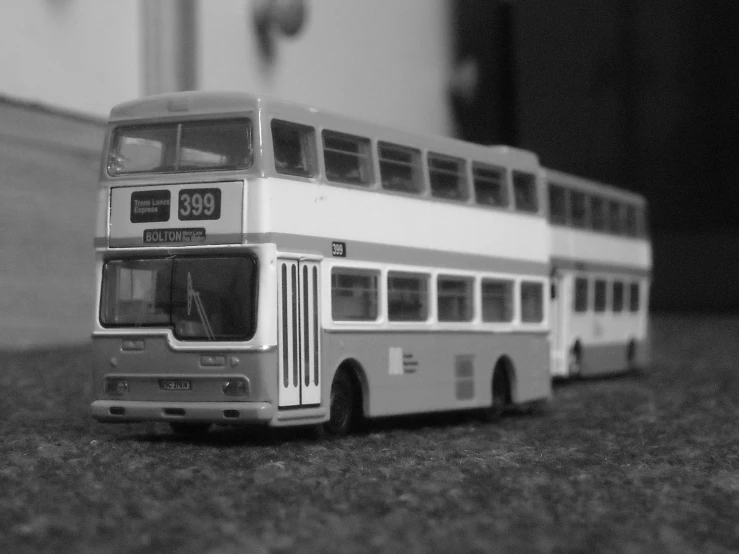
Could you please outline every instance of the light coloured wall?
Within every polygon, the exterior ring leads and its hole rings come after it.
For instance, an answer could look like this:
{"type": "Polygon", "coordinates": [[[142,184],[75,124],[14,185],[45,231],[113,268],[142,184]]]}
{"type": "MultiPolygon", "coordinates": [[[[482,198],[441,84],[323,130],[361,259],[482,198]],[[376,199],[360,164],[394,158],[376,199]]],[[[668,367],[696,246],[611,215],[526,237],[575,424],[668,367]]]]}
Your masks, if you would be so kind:
{"type": "Polygon", "coordinates": [[[0,34],[3,46],[0,50],[0,94],[12,96],[100,116],[106,116],[113,104],[139,96],[141,90],[140,49],[140,6],[137,0],[24,0],[20,1],[4,1],[0,7],[0,34]]]}
{"type": "Polygon", "coordinates": [[[306,0],[308,15],[304,30],[295,38],[280,39],[276,45],[273,67],[265,67],[260,57],[252,19],[253,0],[199,0],[196,18],[198,47],[196,76],[200,89],[246,91],[304,103],[410,130],[445,135],[452,133],[452,120],[448,103],[447,88],[452,46],[449,4],[446,0],[306,0]]]}

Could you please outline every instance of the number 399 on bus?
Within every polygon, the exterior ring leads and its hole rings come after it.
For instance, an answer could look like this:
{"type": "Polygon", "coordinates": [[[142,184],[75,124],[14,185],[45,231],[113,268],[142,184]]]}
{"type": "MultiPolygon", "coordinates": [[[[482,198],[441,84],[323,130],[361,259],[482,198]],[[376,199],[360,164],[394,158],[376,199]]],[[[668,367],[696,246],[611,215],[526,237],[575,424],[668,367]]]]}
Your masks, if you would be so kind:
{"type": "Polygon", "coordinates": [[[216,220],[220,218],[221,212],[221,190],[218,188],[196,189],[185,188],[181,190],[179,194],[178,209],[178,218],[183,221],[198,220],[216,220]]]}

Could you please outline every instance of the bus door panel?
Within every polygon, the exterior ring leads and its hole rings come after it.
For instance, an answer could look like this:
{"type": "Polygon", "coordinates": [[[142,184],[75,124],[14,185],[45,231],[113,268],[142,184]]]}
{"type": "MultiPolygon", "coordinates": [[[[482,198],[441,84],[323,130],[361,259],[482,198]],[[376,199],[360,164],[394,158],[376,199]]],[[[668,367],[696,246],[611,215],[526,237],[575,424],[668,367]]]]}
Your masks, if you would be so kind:
{"type": "Polygon", "coordinates": [[[551,352],[551,367],[558,373],[567,369],[564,366],[566,358],[565,354],[566,346],[564,343],[564,327],[566,323],[566,289],[564,277],[560,271],[554,270],[551,275],[550,284],[550,322],[551,344],[550,348],[551,352]]]}
{"type": "Polygon", "coordinates": [[[320,268],[318,262],[281,259],[278,266],[278,312],[279,380],[278,407],[294,407],[320,404],[321,398],[319,306],[320,306],[319,290],[320,268]]]}

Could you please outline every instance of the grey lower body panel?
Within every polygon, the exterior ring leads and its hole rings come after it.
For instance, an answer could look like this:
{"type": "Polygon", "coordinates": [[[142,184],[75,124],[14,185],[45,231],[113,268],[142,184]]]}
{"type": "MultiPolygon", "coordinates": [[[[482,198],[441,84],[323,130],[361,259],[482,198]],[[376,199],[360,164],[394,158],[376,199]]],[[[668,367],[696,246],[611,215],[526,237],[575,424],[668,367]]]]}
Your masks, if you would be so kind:
{"type": "Polygon", "coordinates": [[[625,343],[618,343],[599,345],[582,345],[581,375],[586,376],[602,375],[628,371],[635,368],[643,368],[649,365],[651,357],[651,350],[649,341],[634,341],[633,346],[633,353],[630,360],[629,353],[629,345],[625,343]]]}

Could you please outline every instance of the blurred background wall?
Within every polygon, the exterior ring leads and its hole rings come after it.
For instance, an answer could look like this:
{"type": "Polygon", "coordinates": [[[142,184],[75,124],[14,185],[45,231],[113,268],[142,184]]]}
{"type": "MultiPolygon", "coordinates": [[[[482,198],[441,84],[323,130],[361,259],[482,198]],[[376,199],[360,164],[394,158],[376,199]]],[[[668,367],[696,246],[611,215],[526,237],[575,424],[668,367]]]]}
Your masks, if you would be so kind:
{"type": "Polygon", "coordinates": [[[453,124],[446,88],[453,54],[450,3],[446,0],[377,0],[357,2],[342,0],[111,0],[24,0],[0,5],[0,31],[4,46],[0,53],[0,225],[2,260],[0,264],[0,346],[23,347],[88,340],[91,330],[94,294],[92,235],[103,121],[113,104],[149,94],[192,89],[241,90],[304,103],[417,131],[449,135],[453,124]],[[267,34],[260,34],[256,22],[272,3],[283,19],[271,20],[267,34]],[[305,7],[301,26],[290,29],[290,18],[301,5],[305,7]]]}
{"type": "Polygon", "coordinates": [[[0,51],[0,93],[92,115],[106,116],[112,105],[140,95],[143,86],[141,69],[142,45],[138,32],[141,20],[141,2],[128,0],[119,1],[93,0],[24,0],[20,2],[3,2],[0,6],[0,36],[2,40],[0,51]]]}
{"type": "Polygon", "coordinates": [[[645,193],[651,205],[655,263],[652,307],[661,310],[739,310],[739,188],[739,32],[739,3],[693,0],[562,0],[555,2],[508,0],[26,0],[0,5],[0,75],[0,231],[3,261],[0,265],[0,345],[23,346],[88,339],[94,297],[91,240],[103,121],[113,104],[136,97],[177,90],[206,89],[242,90],[305,103],[415,131],[456,136],[484,144],[507,143],[536,151],[545,165],[645,193]]]}

